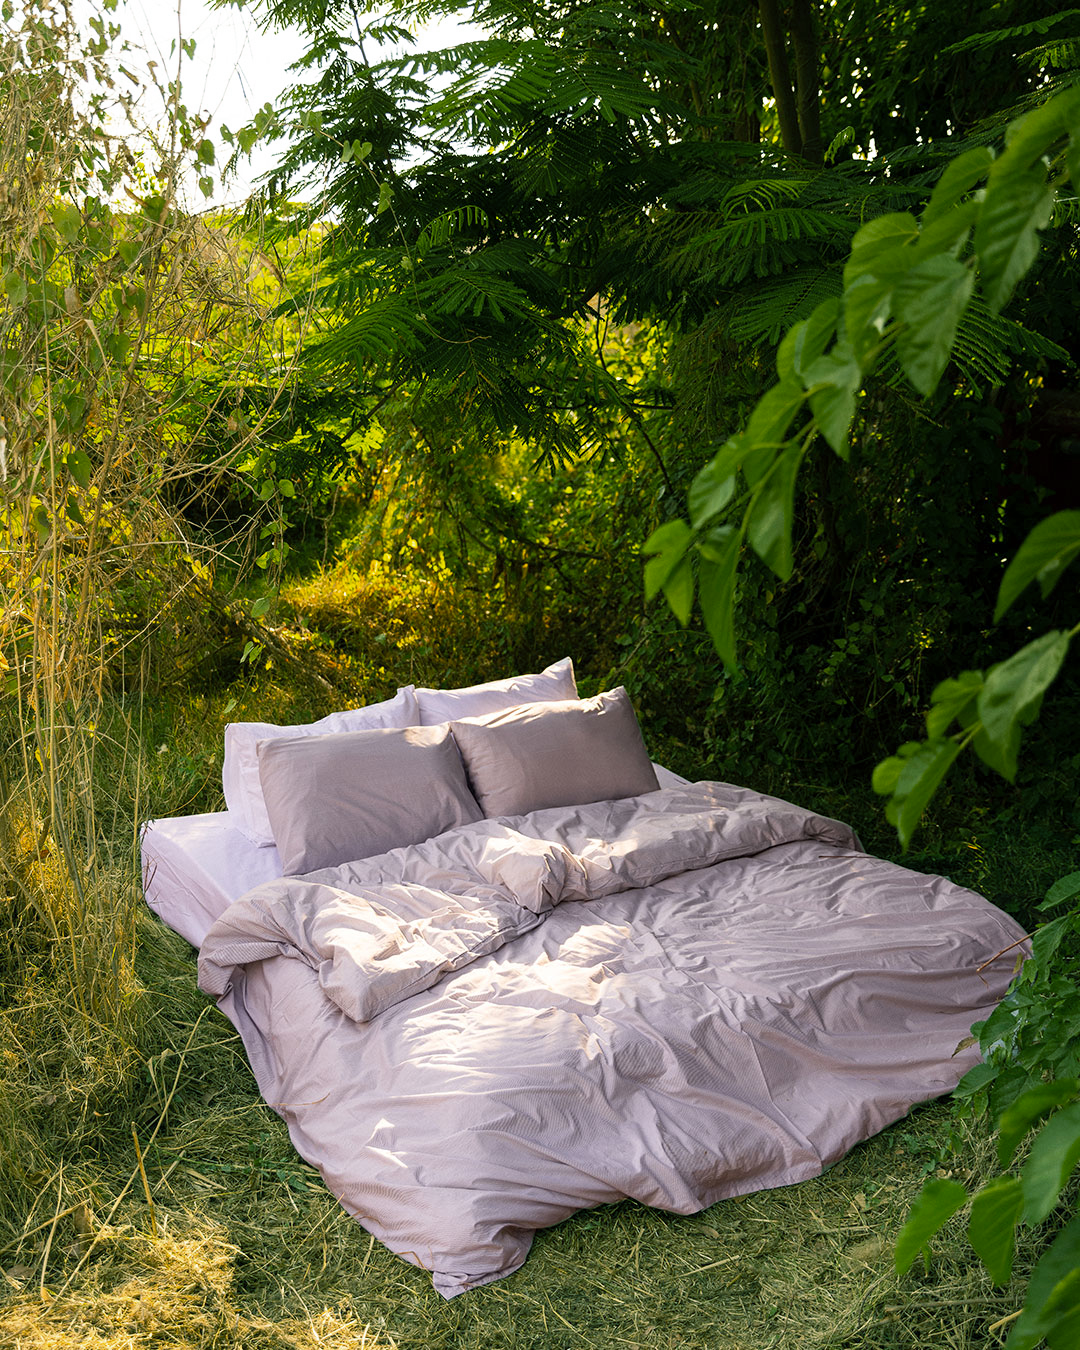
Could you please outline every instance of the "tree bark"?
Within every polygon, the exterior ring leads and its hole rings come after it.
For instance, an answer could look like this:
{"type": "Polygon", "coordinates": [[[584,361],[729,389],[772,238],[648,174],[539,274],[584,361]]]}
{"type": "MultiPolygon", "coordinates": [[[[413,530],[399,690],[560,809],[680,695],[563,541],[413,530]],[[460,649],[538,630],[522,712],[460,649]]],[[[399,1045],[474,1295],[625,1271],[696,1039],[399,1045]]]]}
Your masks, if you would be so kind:
{"type": "Polygon", "coordinates": [[[759,7],[771,82],[778,112],[783,145],[788,154],[799,155],[803,154],[803,141],[788,64],[785,37],[778,0],[759,0],[759,7]]]}
{"type": "Polygon", "coordinates": [[[795,52],[797,112],[801,141],[801,155],[813,164],[821,164],[823,156],[820,121],[820,104],[817,43],[815,34],[812,0],[792,0],[791,17],[791,29],[795,52]]]}

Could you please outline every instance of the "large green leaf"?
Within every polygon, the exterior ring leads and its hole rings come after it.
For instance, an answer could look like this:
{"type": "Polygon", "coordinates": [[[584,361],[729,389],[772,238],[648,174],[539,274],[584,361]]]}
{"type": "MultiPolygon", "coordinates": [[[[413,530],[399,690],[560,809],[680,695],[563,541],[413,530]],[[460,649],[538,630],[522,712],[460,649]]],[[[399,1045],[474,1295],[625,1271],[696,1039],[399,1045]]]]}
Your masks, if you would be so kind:
{"type": "Polygon", "coordinates": [[[965,195],[987,175],[994,160],[993,152],[988,147],[977,147],[958,156],[947,165],[934,188],[929,201],[922,214],[923,229],[948,214],[965,195]]]}
{"type": "Polygon", "coordinates": [[[730,526],[708,533],[700,544],[701,560],[699,570],[699,599],[704,620],[715,649],[729,671],[736,666],[736,651],[734,629],[734,590],[741,544],[741,534],[730,526]]]}
{"type": "Polygon", "coordinates": [[[1019,1144],[1031,1128],[1055,1109],[1074,1100],[1080,1093],[1080,1083],[1075,1079],[1063,1079],[1038,1084],[1023,1094],[1003,1112],[999,1122],[997,1151],[999,1164],[1004,1167],[1009,1165],[1019,1144]]]}
{"type": "Polygon", "coordinates": [[[1080,896],[1080,870],[1069,874],[1055,881],[1048,891],[1046,897],[1036,908],[1041,911],[1047,910],[1080,896]]]}
{"type": "Polygon", "coordinates": [[[742,469],[748,483],[752,488],[768,470],[775,456],[775,452],[786,440],[788,428],[804,402],[806,396],[802,386],[796,379],[787,379],[771,387],[759,400],[740,439],[744,445],[742,469]]]}
{"type": "Polygon", "coordinates": [[[899,246],[910,244],[917,240],[919,232],[918,223],[910,213],[889,213],[875,218],[859,229],[852,240],[850,257],[844,268],[845,286],[868,271],[877,274],[882,259],[893,252],[899,246]]]}
{"type": "Polygon", "coordinates": [[[925,1184],[897,1238],[894,1256],[896,1271],[901,1274],[906,1273],[918,1255],[926,1248],[928,1241],[968,1200],[968,1192],[964,1186],[949,1179],[935,1178],[925,1184]]]}
{"type": "Polygon", "coordinates": [[[1003,173],[992,173],[979,214],[974,241],[986,302],[995,311],[1000,310],[1009,299],[1017,284],[1034,262],[1039,248],[1038,231],[1049,223],[1053,207],[1054,191],[1047,183],[1045,169],[1041,164],[1032,169],[1003,173]]]}
{"type": "Polygon", "coordinates": [[[1042,1128],[1032,1144],[1031,1151],[1020,1178],[1024,1196],[1024,1220],[1030,1224],[1040,1224],[1049,1214],[1057,1202],[1062,1190],[1080,1159],[1080,1103],[1060,1109],[1042,1128]]]}
{"type": "MultiPolygon", "coordinates": [[[[1068,1222],[1036,1264],[1028,1284],[1024,1306],[1005,1344],[1005,1350],[1032,1350],[1056,1322],[1068,1314],[1070,1301],[1074,1309],[1080,1307],[1080,1215],[1068,1222]]],[[[1070,1350],[1065,1344],[1060,1350],[1070,1350]]]]}
{"type": "Polygon", "coordinates": [[[977,702],[978,715],[987,738],[1003,757],[1003,773],[1011,781],[1015,776],[1020,727],[1029,724],[1037,714],[1045,691],[1059,672],[1069,647],[1069,634],[1064,630],[1048,632],[1026,646],[1009,659],[991,668],[977,702]]]}
{"type": "Polygon", "coordinates": [[[726,507],[735,490],[735,473],[742,459],[743,449],[741,438],[732,438],[717,453],[696,475],[687,494],[687,503],[691,522],[694,528],[699,528],[726,507]]]}
{"type": "Polygon", "coordinates": [[[960,319],[971,297],[974,281],[973,270],[948,254],[928,257],[908,270],[896,285],[893,298],[895,313],[904,325],[897,334],[897,354],[904,371],[915,387],[924,397],[930,395],[936,387],[948,363],[960,319]]]}
{"type": "Polygon", "coordinates": [[[1034,166],[1066,136],[1075,135],[1080,128],[1080,88],[1074,87],[1055,96],[1040,106],[1012,122],[1006,130],[1006,149],[994,168],[1005,173],[1029,169],[1034,166]]]}
{"type": "Polygon", "coordinates": [[[947,254],[955,257],[963,246],[978,216],[979,202],[972,198],[961,203],[934,220],[922,230],[917,247],[918,256],[923,257],[947,254]]]}
{"type": "Polygon", "coordinates": [[[808,367],[823,355],[836,329],[840,303],[836,297],[821,302],[808,318],[794,325],[785,336],[778,349],[776,360],[778,374],[781,380],[801,379],[808,367]]]}
{"type": "Polygon", "coordinates": [[[992,1180],[977,1193],[972,1203],[968,1228],[969,1242],[982,1261],[995,1285],[1005,1285],[1010,1279],[1015,1248],[1015,1229],[1019,1220],[1024,1201],[1023,1192],[1019,1181],[1011,1177],[999,1177],[992,1180]]]}
{"type": "Polygon", "coordinates": [[[926,715],[927,736],[932,740],[943,736],[951,723],[973,703],[984,685],[982,671],[963,671],[956,677],[941,681],[933,690],[931,696],[931,708],[926,715]]]}
{"type": "Polygon", "coordinates": [[[819,429],[834,452],[842,458],[847,460],[849,452],[848,437],[856,406],[857,395],[863,381],[863,370],[849,342],[844,340],[837,342],[830,352],[814,361],[804,372],[803,378],[810,392],[810,405],[819,429]]]}
{"type": "Polygon", "coordinates": [[[643,546],[643,553],[656,555],[645,564],[645,596],[647,601],[652,599],[662,588],[683,559],[693,537],[692,532],[686,522],[679,518],[665,523],[653,531],[643,546]]]}
{"type": "Polygon", "coordinates": [[[792,525],[795,484],[803,453],[802,446],[790,445],[784,451],[761,488],[749,517],[747,538],[750,545],[762,560],[785,582],[790,576],[792,569],[792,525]]]}
{"type": "Polygon", "coordinates": [[[1058,512],[1037,524],[1028,535],[1007,568],[1000,585],[993,621],[998,622],[1023,590],[1034,580],[1038,580],[1044,600],[1048,596],[1063,571],[1080,553],[1080,510],[1058,512]]]}
{"type": "Polygon", "coordinates": [[[872,784],[875,791],[882,794],[891,793],[886,809],[886,817],[897,829],[902,846],[906,849],[926,806],[959,753],[960,743],[949,738],[902,746],[897,756],[882,762],[875,770],[872,784]]]}

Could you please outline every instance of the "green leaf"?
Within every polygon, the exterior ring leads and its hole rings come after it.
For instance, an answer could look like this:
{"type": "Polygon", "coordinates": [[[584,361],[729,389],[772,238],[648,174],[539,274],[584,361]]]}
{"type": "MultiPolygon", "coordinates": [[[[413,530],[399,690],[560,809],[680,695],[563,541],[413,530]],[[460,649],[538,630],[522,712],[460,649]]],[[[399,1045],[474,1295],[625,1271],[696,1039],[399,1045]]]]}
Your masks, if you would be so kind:
{"type": "Polygon", "coordinates": [[[993,311],[999,311],[1009,299],[1015,287],[1034,262],[1039,248],[1038,232],[1050,222],[1055,192],[1047,185],[1045,169],[1040,165],[1031,170],[1008,173],[995,172],[1003,161],[999,161],[992,173],[979,214],[974,241],[986,302],[993,311]]]}
{"type": "Polygon", "coordinates": [[[1077,1256],[1077,1267],[1056,1286],[1044,1306],[1044,1317],[1049,1321],[1044,1335],[1049,1350],[1076,1350],[1080,1342],[1080,1256],[1077,1256]]]}
{"type": "Polygon", "coordinates": [[[1024,1220],[1029,1224],[1040,1224],[1051,1212],[1080,1158],[1080,1103],[1059,1110],[1044,1125],[1032,1144],[1031,1151],[1020,1178],[1024,1196],[1024,1220]]]}
{"type": "Polygon", "coordinates": [[[1049,595],[1063,571],[1080,553],[1080,510],[1058,512],[1040,522],[1033,528],[1008,566],[1001,582],[993,622],[998,622],[1031,581],[1038,580],[1044,600],[1049,595]]]}
{"type": "Polygon", "coordinates": [[[992,1180],[977,1193],[972,1203],[968,1228],[968,1240],[987,1270],[994,1284],[1003,1286],[1010,1280],[1015,1249],[1015,1231],[1024,1202],[1023,1192],[1019,1181],[1011,1177],[999,1177],[992,1180]]]}
{"type": "Polygon", "coordinates": [[[993,151],[985,147],[977,147],[958,156],[948,164],[940,177],[922,214],[922,223],[924,228],[948,214],[965,195],[987,175],[994,161],[993,151]]]}
{"type": "Polygon", "coordinates": [[[775,451],[785,442],[790,424],[802,406],[805,398],[804,390],[797,380],[785,380],[771,387],[759,400],[744,431],[738,439],[742,444],[742,469],[749,486],[754,487],[767,471],[775,457],[775,451]]]}
{"type": "Polygon", "coordinates": [[[393,187],[386,181],[382,181],[379,186],[379,196],[376,211],[376,215],[380,215],[390,208],[394,194],[393,187]]]}
{"type": "Polygon", "coordinates": [[[950,357],[959,321],[970,299],[974,284],[974,275],[970,268],[947,254],[928,257],[908,270],[896,285],[893,301],[896,315],[904,325],[897,334],[897,354],[904,370],[913,385],[926,398],[936,389],[950,357]]]}
{"type": "Polygon", "coordinates": [[[1026,646],[1007,660],[991,668],[977,702],[978,715],[987,738],[1002,756],[1004,775],[1011,781],[1015,776],[1020,727],[1029,724],[1037,714],[1045,691],[1059,672],[1069,647],[1069,634],[1063,630],[1048,632],[1026,646]]]}
{"type": "Polygon", "coordinates": [[[1047,910],[1080,896],[1080,871],[1066,875],[1056,881],[1048,891],[1045,899],[1036,908],[1041,911],[1047,910]]]}
{"type": "Polygon", "coordinates": [[[950,1179],[936,1178],[926,1182],[897,1238],[894,1256],[895,1268],[900,1275],[907,1272],[920,1252],[925,1250],[929,1239],[968,1201],[968,1193],[965,1187],[950,1179]]]}
{"type": "Polygon", "coordinates": [[[734,630],[734,591],[741,545],[741,534],[729,525],[709,532],[700,543],[699,600],[707,631],[727,670],[732,671],[736,665],[736,648],[734,630]]]}
{"type": "Polygon", "coordinates": [[[25,302],[28,292],[26,281],[19,273],[9,272],[3,276],[3,289],[10,303],[15,306],[20,305],[25,302]]]}
{"type": "Polygon", "coordinates": [[[277,483],[277,488],[281,495],[286,498],[296,498],[296,493],[295,486],[291,480],[287,479],[280,479],[277,483]]]}
{"type": "Polygon", "coordinates": [[[214,164],[216,156],[216,150],[214,144],[210,139],[204,138],[198,142],[196,149],[196,156],[198,163],[203,164],[210,165],[214,164]]]}
{"type": "Polygon", "coordinates": [[[862,383],[863,372],[849,341],[841,340],[836,343],[831,351],[814,362],[805,371],[803,377],[810,391],[809,398],[812,411],[821,432],[835,453],[846,460],[849,453],[848,439],[851,422],[854,416],[857,395],[862,383]]]}
{"type": "Polygon", "coordinates": [[[919,258],[946,254],[956,256],[966,241],[977,218],[980,204],[975,198],[965,201],[923,228],[916,249],[919,258]]]}
{"type": "Polygon", "coordinates": [[[1055,1109],[1074,1100],[1080,1092],[1080,1083],[1075,1079],[1063,1079],[1038,1084],[1023,1094],[1003,1112],[998,1125],[997,1155],[1000,1166],[1005,1167],[1010,1164],[1020,1143],[1031,1128],[1055,1109]]]}
{"type": "Polygon", "coordinates": [[[997,1076],[998,1071],[997,1066],[983,1062],[974,1065],[964,1075],[959,1082],[953,1092],[954,1098],[962,1098],[972,1096],[981,1091],[997,1076]]]}
{"type": "Polygon", "coordinates": [[[735,473],[742,457],[743,446],[739,437],[728,441],[706,465],[696,475],[687,494],[687,505],[692,525],[697,529],[727,506],[735,490],[735,473]]]}
{"type": "Polygon", "coordinates": [[[668,578],[683,558],[693,538],[693,533],[683,519],[675,519],[665,523],[653,531],[642,547],[643,553],[658,555],[645,564],[645,597],[648,602],[663,588],[668,578]]]}
{"type": "Polygon", "coordinates": [[[971,705],[981,690],[984,682],[981,671],[963,671],[954,679],[947,679],[939,683],[931,693],[932,708],[926,714],[927,735],[931,739],[936,739],[944,735],[952,721],[971,705]]]}
{"type": "Polygon", "coordinates": [[[261,618],[269,611],[273,597],[269,595],[264,595],[253,602],[250,613],[253,618],[261,618]]]}
{"type": "Polygon", "coordinates": [[[850,257],[844,268],[845,287],[864,273],[872,272],[878,275],[881,261],[899,247],[913,243],[918,239],[919,228],[915,218],[909,213],[890,213],[875,218],[859,229],[852,240],[850,257]]]}
{"type": "Polygon", "coordinates": [[[215,184],[213,178],[209,176],[202,176],[198,178],[198,185],[204,197],[209,198],[213,195],[215,184]]]}
{"type": "Polygon", "coordinates": [[[1036,165],[1066,136],[1075,133],[1080,121],[1080,88],[1074,87],[1055,96],[1037,108],[1010,123],[1005,135],[1006,149],[998,162],[1001,172],[1008,173],[1026,170],[1036,165]]]}
{"type": "Polygon", "coordinates": [[[43,546],[47,544],[52,532],[52,523],[48,511],[44,505],[40,503],[34,508],[32,515],[32,521],[40,543],[43,546]]]}
{"type": "Polygon", "coordinates": [[[959,753],[959,742],[947,739],[923,742],[905,759],[886,807],[886,817],[897,829],[902,846],[906,849],[926,806],[959,753]]]}
{"type": "Polygon", "coordinates": [[[352,157],[355,162],[363,162],[371,153],[373,146],[370,141],[363,141],[355,140],[352,144],[352,157]]]}
{"type": "Polygon", "coordinates": [[[905,256],[905,267],[896,269],[883,277],[868,273],[859,276],[844,288],[843,298],[844,314],[844,332],[859,362],[869,361],[872,353],[880,342],[891,313],[892,295],[896,282],[903,273],[908,261],[905,256]]]}
{"type": "Polygon", "coordinates": [[[68,471],[79,487],[86,489],[90,485],[92,474],[92,466],[88,456],[82,450],[76,449],[68,453],[65,459],[65,463],[68,471]]]}
{"type": "MultiPolygon", "coordinates": [[[[1005,1350],[1032,1350],[1067,1309],[1066,1294],[1071,1295],[1074,1308],[1080,1303],[1080,1215],[1065,1225],[1037,1263],[1030,1278],[1021,1315],[1014,1324],[1005,1345],[1005,1350]]],[[[1060,1350],[1070,1350],[1066,1343],[1060,1350]]]]}
{"type": "Polygon", "coordinates": [[[785,449],[761,487],[754,503],[749,517],[747,538],[750,545],[762,560],[784,582],[790,577],[792,569],[792,526],[795,483],[803,455],[802,446],[792,445],[785,449]]]}
{"type": "Polygon", "coordinates": [[[689,557],[684,555],[675,565],[662,584],[662,588],[671,610],[681,625],[685,627],[689,621],[692,609],[694,593],[694,579],[689,557]]]}
{"type": "Polygon", "coordinates": [[[56,204],[51,211],[51,216],[58,233],[66,243],[73,244],[77,241],[82,221],[81,214],[76,206],[62,202],[56,204]]]}
{"type": "Polygon", "coordinates": [[[1063,940],[1072,933],[1074,928],[1072,916],[1067,914],[1038,928],[1032,939],[1032,956],[1040,968],[1047,969],[1063,940]]]}
{"type": "Polygon", "coordinates": [[[795,324],[785,336],[778,349],[776,359],[777,371],[781,381],[800,380],[808,367],[824,354],[830,340],[836,330],[840,303],[838,298],[832,297],[820,303],[807,319],[795,324]]]}
{"type": "Polygon", "coordinates": [[[266,478],[261,483],[258,494],[261,501],[265,502],[269,500],[275,495],[276,487],[274,480],[270,478],[266,478]]]}

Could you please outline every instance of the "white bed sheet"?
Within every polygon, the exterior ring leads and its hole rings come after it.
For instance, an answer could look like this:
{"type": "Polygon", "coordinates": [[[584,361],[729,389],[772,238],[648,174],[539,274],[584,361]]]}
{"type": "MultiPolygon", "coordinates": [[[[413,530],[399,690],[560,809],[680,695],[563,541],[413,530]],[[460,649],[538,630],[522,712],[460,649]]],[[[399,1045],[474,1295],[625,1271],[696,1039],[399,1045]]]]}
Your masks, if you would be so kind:
{"type": "MultiPolygon", "coordinates": [[[[149,906],[165,923],[195,947],[200,947],[210,927],[231,903],[253,887],[283,875],[280,856],[276,847],[255,845],[233,825],[229,811],[153,820],[143,826],[141,849],[145,898],[149,906]]],[[[660,765],[654,765],[661,788],[689,781],[660,765]]]]}

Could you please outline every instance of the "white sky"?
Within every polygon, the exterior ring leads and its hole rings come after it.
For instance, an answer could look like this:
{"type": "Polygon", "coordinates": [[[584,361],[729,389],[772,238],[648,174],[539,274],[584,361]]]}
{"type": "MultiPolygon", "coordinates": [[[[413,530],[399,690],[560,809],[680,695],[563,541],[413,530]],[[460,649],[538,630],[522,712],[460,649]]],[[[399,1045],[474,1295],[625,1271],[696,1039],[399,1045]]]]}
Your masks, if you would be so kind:
{"type": "MultiPolygon", "coordinates": [[[[133,50],[125,64],[142,77],[147,60],[157,61],[157,74],[163,87],[174,77],[179,52],[178,34],[196,43],[194,54],[181,57],[183,100],[191,114],[212,117],[206,134],[219,146],[219,162],[225,161],[219,133],[222,124],[234,132],[251,121],[256,111],[269,102],[276,103],[281,93],[296,79],[286,68],[302,54],[305,43],[298,31],[262,32],[245,9],[213,9],[203,0],[121,0],[115,13],[102,16],[118,25],[133,50]]],[[[243,159],[238,177],[207,200],[192,180],[187,186],[187,207],[195,210],[244,200],[258,177],[273,168],[276,150],[256,144],[250,161],[243,159]]],[[[423,28],[419,47],[431,49],[453,45],[480,32],[463,21],[444,20],[423,28]]],[[[139,108],[142,119],[152,126],[162,119],[161,94],[149,87],[141,96],[139,108]]],[[[92,10],[89,0],[76,0],[75,12],[82,21],[92,10]]]]}

